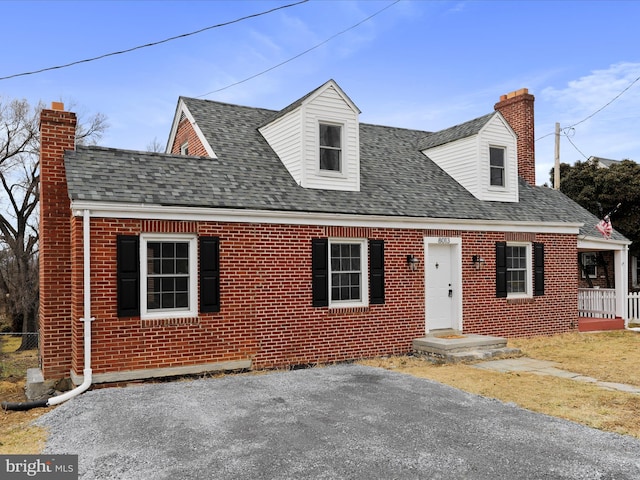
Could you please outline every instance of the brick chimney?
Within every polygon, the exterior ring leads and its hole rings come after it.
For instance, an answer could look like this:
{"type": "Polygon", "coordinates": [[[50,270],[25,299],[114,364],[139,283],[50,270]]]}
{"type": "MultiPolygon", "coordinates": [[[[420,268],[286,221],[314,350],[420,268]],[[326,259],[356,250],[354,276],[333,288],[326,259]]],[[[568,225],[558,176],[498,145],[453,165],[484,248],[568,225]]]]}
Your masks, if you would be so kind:
{"type": "Polygon", "coordinates": [[[500,97],[500,101],[494,105],[494,109],[502,114],[517,135],[518,165],[518,175],[531,185],[535,185],[535,149],[534,126],[534,96],[528,93],[528,89],[524,88],[500,97]]]}
{"type": "Polygon", "coordinates": [[[71,351],[72,337],[71,294],[72,287],[71,264],[71,219],[70,202],[67,188],[64,161],[64,151],[75,149],[75,132],[77,120],[75,113],[65,112],[63,103],[53,102],[51,109],[43,109],[40,118],[40,206],[39,251],[40,295],[39,308],[40,354],[43,376],[49,379],[67,377],[71,368],[72,355],[71,351]]]}

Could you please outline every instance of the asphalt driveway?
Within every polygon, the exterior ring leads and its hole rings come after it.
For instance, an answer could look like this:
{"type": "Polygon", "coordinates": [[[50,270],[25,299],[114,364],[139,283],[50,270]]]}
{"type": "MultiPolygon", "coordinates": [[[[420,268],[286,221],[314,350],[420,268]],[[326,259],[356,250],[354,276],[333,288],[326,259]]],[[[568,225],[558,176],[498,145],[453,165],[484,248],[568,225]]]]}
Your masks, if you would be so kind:
{"type": "Polygon", "coordinates": [[[430,381],[388,371],[355,365],[338,365],[329,367],[254,375],[233,375],[220,378],[93,390],[82,395],[45,414],[38,423],[51,429],[45,452],[53,454],[79,454],[81,479],[155,480],[220,479],[526,479],[640,479],[640,440],[603,432],[453,389],[430,381]]]}

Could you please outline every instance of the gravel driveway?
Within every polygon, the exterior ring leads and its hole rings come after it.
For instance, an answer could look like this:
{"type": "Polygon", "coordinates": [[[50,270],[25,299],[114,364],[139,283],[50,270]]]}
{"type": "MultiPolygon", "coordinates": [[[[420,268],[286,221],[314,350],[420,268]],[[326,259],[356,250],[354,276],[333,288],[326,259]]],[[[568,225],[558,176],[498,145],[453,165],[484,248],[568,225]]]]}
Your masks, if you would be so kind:
{"type": "Polygon", "coordinates": [[[471,394],[427,380],[388,371],[355,365],[338,365],[329,367],[254,375],[232,375],[219,378],[93,390],[71,400],[41,417],[38,423],[51,429],[45,452],[53,454],[79,454],[80,479],[156,480],[219,479],[554,479],[640,479],[640,440],[603,432],[471,394]]]}

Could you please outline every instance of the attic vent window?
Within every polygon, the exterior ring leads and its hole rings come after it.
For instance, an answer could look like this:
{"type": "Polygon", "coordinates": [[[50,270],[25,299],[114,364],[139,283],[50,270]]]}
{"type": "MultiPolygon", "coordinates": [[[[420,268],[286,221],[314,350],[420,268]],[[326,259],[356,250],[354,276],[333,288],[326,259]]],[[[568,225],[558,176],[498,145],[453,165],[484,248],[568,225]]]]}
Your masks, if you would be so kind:
{"type": "Polygon", "coordinates": [[[341,172],[342,140],[341,142],[342,133],[342,127],[339,125],[319,124],[319,149],[320,159],[319,166],[321,171],[326,171],[341,172]]]}
{"type": "Polygon", "coordinates": [[[180,145],[180,154],[183,155],[189,155],[189,147],[188,142],[184,142],[184,143],[180,145]]]}
{"type": "Polygon", "coordinates": [[[498,147],[490,147],[490,185],[494,186],[505,187],[505,149],[498,147]]]}

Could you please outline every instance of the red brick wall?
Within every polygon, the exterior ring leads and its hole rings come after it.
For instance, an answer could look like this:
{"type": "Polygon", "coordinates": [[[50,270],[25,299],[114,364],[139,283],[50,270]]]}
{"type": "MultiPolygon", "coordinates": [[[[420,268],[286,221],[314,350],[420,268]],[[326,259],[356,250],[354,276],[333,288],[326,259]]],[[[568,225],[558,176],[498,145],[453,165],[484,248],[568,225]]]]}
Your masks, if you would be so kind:
{"type": "Polygon", "coordinates": [[[190,122],[187,118],[182,118],[179,124],[174,141],[170,151],[173,154],[180,154],[180,147],[186,142],[188,142],[189,155],[198,156],[209,156],[190,122]]]}
{"type": "MultiPolygon", "coordinates": [[[[320,362],[327,362],[392,353],[404,353],[410,350],[412,340],[424,333],[424,290],[422,272],[410,272],[406,265],[407,248],[413,251],[423,242],[420,232],[394,232],[385,245],[388,303],[364,308],[331,310],[311,307],[311,238],[340,234],[340,229],[302,226],[201,223],[93,219],[91,223],[92,249],[92,288],[93,342],[92,367],[95,374],[124,370],[189,365],[252,358],[257,368],[320,362]],[[220,237],[221,313],[201,314],[198,322],[142,321],[138,318],[116,318],[116,235],[149,232],[189,232],[220,237]]],[[[349,233],[370,238],[382,238],[390,232],[373,229],[351,229],[349,233]]],[[[79,354],[74,359],[74,368],[78,373],[82,370],[81,336],[73,342],[79,354]]]]}
{"type": "Polygon", "coordinates": [[[39,258],[40,278],[39,326],[40,334],[40,352],[43,374],[48,378],[67,376],[71,367],[71,330],[72,326],[71,305],[71,284],[72,272],[70,242],[70,205],[67,191],[64,165],[62,161],[64,151],[75,149],[75,134],[76,118],[75,114],[58,110],[45,110],[41,114],[40,130],[41,140],[40,168],[41,172],[40,193],[40,254],[39,258]]]}
{"type": "Polygon", "coordinates": [[[467,333],[488,334],[509,337],[524,337],[555,334],[574,330],[577,326],[578,313],[577,306],[577,285],[572,280],[577,276],[577,266],[575,261],[577,252],[576,237],[568,235],[502,233],[486,232],[463,232],[463,284],[464,296],[463,300],[464,320],[463,331],[467,333]],[[510,241],[539,242],[544,244],[545,264],[545,295],[520,300],[495,297],[495,245],[497,241],[510,241]],[[476,270],[471,261],[471,254],[481,255],[487,262],[481,270],[476,270]]]}
{"type": "Polygon", "coordinates": [[[528,93],[527,89],[523,89],[506,95],[503,95],[498,103],[494,106],[495,110],[499,111],[507,121],[518,136],[517,140],[518,158],[518,175],[531,185],[535,185],[535,144],[534,121],[534,96],[528,93]]]}
{"type": "MultiPolygon", "coordinates": [[[[251,358],[255,368],[338,361],[380,355],[408,353],[413,339],[424,335],[425,323],[423,237],[449,235],[453,232],[281,225],[91,219],[92,292],[93,338],[93,370],[95,374],[150,368],[193,365],[251,358]],[[145,232],[189,232],[220,237],[221,312],[200,315],[197,321],[143,321],[138,318],[118,318],[116,314],[116,234],[139,234],[145,232]],[[334,237],[385,239],[385,304],[359,308],[332,309],[311,307],[311,238],[334,237]],[[411,272],[406,263],[406,254],[415,254],[420,260],[420,269],[411,272]]],[[[577,291],[565,284],[566,278],[575,278],[575,236],[534,235],[529,237],[545,243],[547,284],[546,295],[523,304],[514,304],[505,299],[495,299],[495,241],[504,240],[509,234],[463,233],[464,328],[467,333],[486,333],[511,336],[527,336],[570,331],[577,316],[577,291]],[[471,254],[480,254],[488,261],[482,271],[471,266],[471,254]]],[[[80,334],[73,340],[77,353],[73,358],[75,372],[82,372],[82,340],[80,334]]],[[[74,288],[74,296],[81,297],[82,291],[74,288]]],[[[78,237],[82,228],[73,230],[78,237]]]]}

